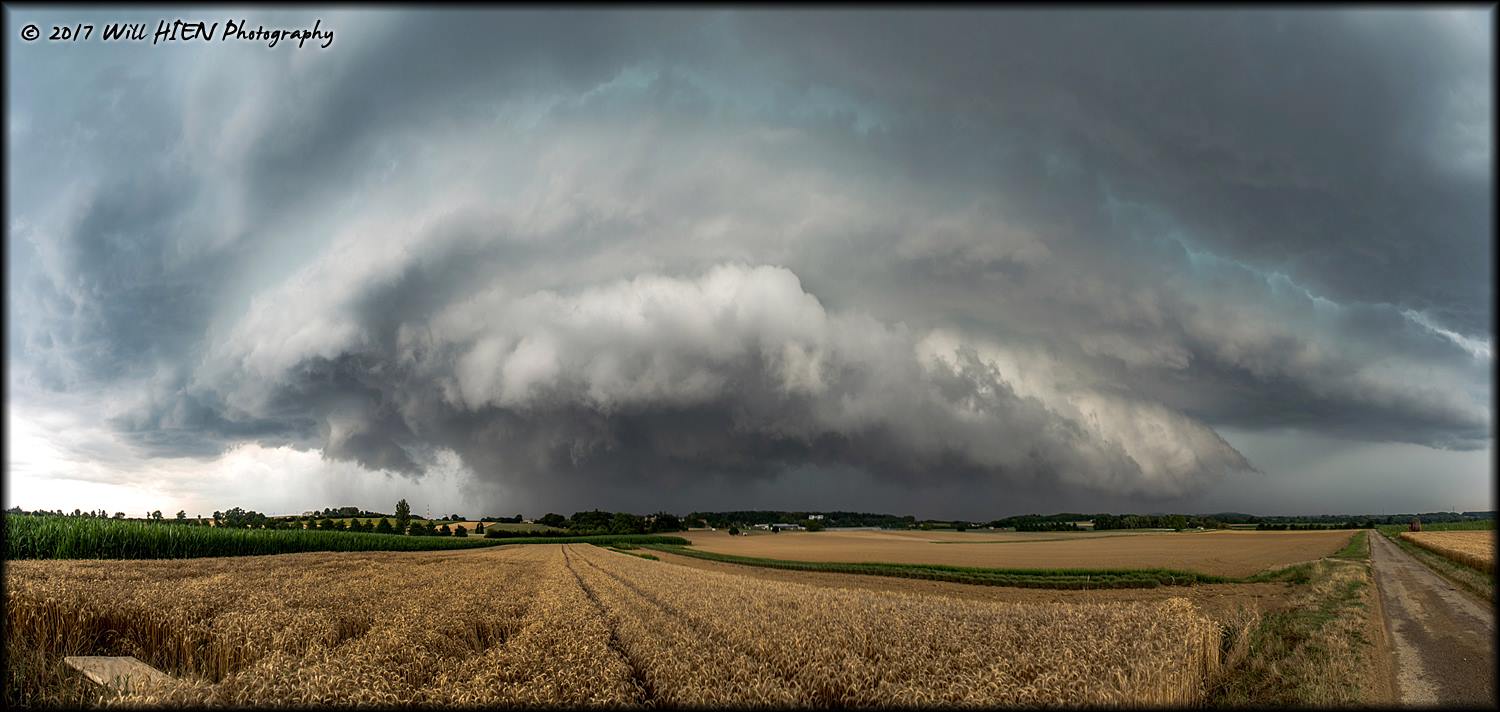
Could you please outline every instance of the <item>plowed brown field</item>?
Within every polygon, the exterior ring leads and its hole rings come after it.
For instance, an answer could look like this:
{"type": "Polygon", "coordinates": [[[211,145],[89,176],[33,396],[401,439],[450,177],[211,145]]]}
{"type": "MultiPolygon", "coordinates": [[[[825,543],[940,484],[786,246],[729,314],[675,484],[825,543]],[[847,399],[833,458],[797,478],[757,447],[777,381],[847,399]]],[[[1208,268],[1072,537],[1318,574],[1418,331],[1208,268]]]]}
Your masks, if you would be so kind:
{"type": "Polygon", "coordinates": [[[790,532],[732,536],[724,532],[697,531],[686,534],[696,548],[726,554],[788,560],[859,563],[937,564],[992,568],[1172,568],[1226,576],[1246,576],[1277,566],[1312,560],[1334,553],[1348,543],[1352,530],[1279,532],[1222,530],[1198,533],[1174,532],[1128,534],[1080,533],[936,533],[861,531],[790,532]]]}

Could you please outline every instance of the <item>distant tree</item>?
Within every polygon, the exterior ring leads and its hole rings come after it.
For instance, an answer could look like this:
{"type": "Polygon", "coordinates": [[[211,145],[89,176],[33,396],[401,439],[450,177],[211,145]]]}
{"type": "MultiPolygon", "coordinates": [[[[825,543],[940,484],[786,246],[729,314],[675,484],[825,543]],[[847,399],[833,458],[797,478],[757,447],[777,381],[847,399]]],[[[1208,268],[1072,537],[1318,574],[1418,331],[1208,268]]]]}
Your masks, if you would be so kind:
{"type": "Polygon", "coordinates": [[[184,510],[180,510],[176,514],[176,521],[182,522],[186,520],[186,514],[184,510]]]}
{"type": "Polygon", "coordinates": [[[1409,524],[1409,531],[1414,532],[1421,532],[1421,522],[1420,518],[1414,517],[1409,524]]]}
{"type": "Polygon", "coordinates": [[[162,519],[162,512],[159,510],[155,510],[151,512],[150,517],[152,520],[159,521],[162,519]]]}
{"type": "Polygon", "coordinates": [[[318,529],[326,531],[331,531],[335,528],[335,524],[333,520],[327,517],[325,517],[318,522],[318,529]]]}
{"type": "Polygon", "coordinates": [[[740,534],[740,530],[735,526],[731,526],[728,530],[728,534],[732,536],[736,536],[740,534]]]}
{"type": "Polygon", "coordinates": [[[585,512],[575,512],[568,522],[569,528],[578,531],[608,531],[612,522],[613,514],[596,509],[585,512]]]}
{"type": "Polygon", "coordinates": [[[450,514],[449,517],[450,521],[463,521],[465,518],[458,514],[450,514]]]}
{"type": "Polygon", "coordinates": [[[816,532],[825,530],[824,521],[808,519],[800,523],[808,531],[816,532]]]}
{"type": "Polygon", "coordinates": [[[477,535],[483,535],[485,532],[485,524],[482,520],[476,524],[475,533],[477,535]]]}
{"type": "Polygon", "coordinates": [[[467,529],[461,524],[456,525],[453,531],[453,536],[458,537],[467,537],[468,533],[467,529]]]}
{"type": "Polygon", "coordinates": [[[964,521],[954,521],[954,528],[958,531],[966,531],[969,527],[968,522],[964,521]]]}
{"type": "Polygon", "coordinates": [[[439,535],[446,536],[451,536],[452,532],[448,524],[442,524],[438,531],[439,535]]]}
{"type": "Polygon", "coordinates": [[[680,531],[684,528],[680,520],[675,515],[664,512],[658,512],[654,516],[650,526],[650,532],[680,531]]]}
{"type": "Polygon", "coordinates": [[[538,523],[546,526],[560,528],[566,528],[568,523],[567,519],[563,516],[555,513],[549,513],[538,519],[538,523]]]}
{"type": "Polygon", "coordinates": [[[124,512],[117,512],[113,515],[115,519],[124,519],[126,515],[125,514],[124,512]]]}
{"type": "Polygon", "coordinates": [[[612,516],[608,526],[608,532],[615,534],[636,534],[645,532],[645,525],[643,517],[619,511],[612,516]]]}
{"type": "Polygon", "coordinates": [[[396,505],[395,514],[396,521],[395,525],[398,533],[405,533],[411,521],[411,507],[403,497],[396,505]]]}
{"type": "Polygon", "coordinates": [[[383,517],[382,517],[375,528],[375,533],[390,534],[394,532],[394,529],[389,520],[383,517]]]}

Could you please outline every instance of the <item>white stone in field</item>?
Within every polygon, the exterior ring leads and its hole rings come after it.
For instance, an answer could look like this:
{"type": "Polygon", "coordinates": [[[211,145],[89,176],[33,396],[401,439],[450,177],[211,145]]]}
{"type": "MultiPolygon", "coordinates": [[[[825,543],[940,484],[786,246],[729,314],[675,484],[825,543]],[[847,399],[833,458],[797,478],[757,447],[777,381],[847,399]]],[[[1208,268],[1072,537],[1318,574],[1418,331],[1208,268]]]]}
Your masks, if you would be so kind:
{"type": "Polygon", "coordinates": [[[77,670],[90,680],[98,684],[121,689],[170,678],[167,674],[142,662],[133,656],[67,656],[62,660],[65,664],[77,670]]]}

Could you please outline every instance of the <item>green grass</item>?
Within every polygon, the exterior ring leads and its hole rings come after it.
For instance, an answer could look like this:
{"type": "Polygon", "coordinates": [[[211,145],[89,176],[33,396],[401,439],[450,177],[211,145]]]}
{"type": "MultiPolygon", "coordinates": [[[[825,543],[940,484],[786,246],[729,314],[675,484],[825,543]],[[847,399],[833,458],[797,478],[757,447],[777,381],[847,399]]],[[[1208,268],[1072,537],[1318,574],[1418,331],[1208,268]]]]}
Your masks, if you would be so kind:
{"type": "MultiPolygon", "coordinates": [[[[1495,529],[1495,519],[1481,519],[1456,522],[1441,522],[1431,523],[1423,522],[1421,526],[1423,531],[1460,531],[1491,530],[1495,529]]],[[[1384,535],[1393,536],[1399,532],[1408,531],[1409,524],[1378,525],[1377,529],[1384,535]]]]}
{"type": "Polygon", "coordinates": [[[796,561],[730,555],[675,546],[645,545],[650,549],[708,560],[744,565],[791,570],[860,574],[1002,586],[1068,589],[1125,588],[1152,588],[1164,585],[1190,585],[1196,583],[1223,583],[1236,581],[1231,578],[1173,569],[997,569],[930,564],[847,563],[796,561]]]}
{"type": "Polygon", "coordinates": [[[1373,659],[1372,643],[1365,634],[1369,612],[1366,602],[1369,577],[1368,564],[1323,561],[1295,566],[1313,585],[1305,587],[1290,607],[1264,615],[1246,637],[1247,649],[1233,658],[1223,677],[1210,690],[1206,707],[1314,707],[1370,703],[1379,691],[1364,689],[1359,671],[1367,668],[1373,659]]]}
{"type": "Polygon", "coordinates": [[[6,559],[159,559],[277,554],[323,551],[408,551],[461,549],[496,545],[505,540],[485,540],[480,538],[420,537],[367,533],[296,530],[250,530],[122,520],[29,515],[4,515],[6,559]]]}
{"type": "Polygon", "coordinates": [[[1357,560],[1365,560],[1370,558],[1370,547],[1368,539],[1368,531],[1359,531],[1344,548],[1333,555],[1334,558],[1357,560]]]}
{"type": "Polygon", "coordinates": [[[648,553],[635,553],[640,547],[632,544],[622,543],[612,545],[596,544],[595,545],[615,552],[648,560],[657,561],[660,558],[648,553]]]}

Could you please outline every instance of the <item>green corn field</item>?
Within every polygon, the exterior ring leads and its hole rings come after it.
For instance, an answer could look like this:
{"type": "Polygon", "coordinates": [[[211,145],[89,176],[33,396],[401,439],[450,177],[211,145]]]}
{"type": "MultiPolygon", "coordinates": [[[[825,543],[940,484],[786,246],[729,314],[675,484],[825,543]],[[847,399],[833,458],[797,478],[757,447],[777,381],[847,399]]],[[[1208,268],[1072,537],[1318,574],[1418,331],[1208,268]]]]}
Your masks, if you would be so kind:
{"type": "Polygon", "coordinates": [[[195,526],[126,520],[8,514],[3,517],[8,559],[158,559],[253,555],[324,551],[408,551],[468,548],[496,545],[505,541],[443,537],[413,537],[383,534],[302,530],[258,530],[195,526]]]}

